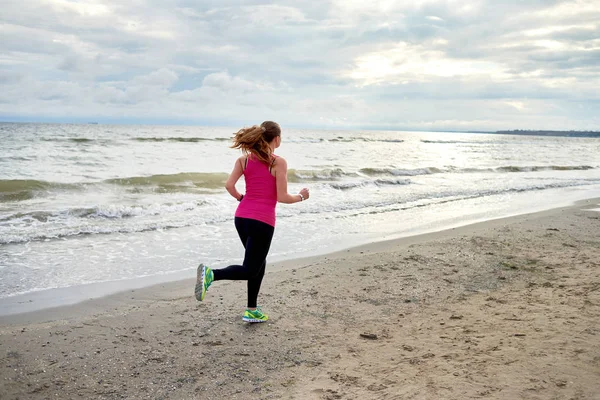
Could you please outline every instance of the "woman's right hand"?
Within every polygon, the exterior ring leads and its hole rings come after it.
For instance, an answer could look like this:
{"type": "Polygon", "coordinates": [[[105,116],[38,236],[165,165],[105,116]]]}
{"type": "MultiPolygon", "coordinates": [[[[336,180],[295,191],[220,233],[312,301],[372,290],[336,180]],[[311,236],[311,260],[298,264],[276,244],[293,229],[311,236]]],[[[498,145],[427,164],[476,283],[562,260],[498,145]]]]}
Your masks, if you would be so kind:
{"type": "Polygon", "coordinates": [[[308,188],[303,188],[299,193],[303,198],[303,200],[307,200],[310,197],[309,190],[308,188]]]}

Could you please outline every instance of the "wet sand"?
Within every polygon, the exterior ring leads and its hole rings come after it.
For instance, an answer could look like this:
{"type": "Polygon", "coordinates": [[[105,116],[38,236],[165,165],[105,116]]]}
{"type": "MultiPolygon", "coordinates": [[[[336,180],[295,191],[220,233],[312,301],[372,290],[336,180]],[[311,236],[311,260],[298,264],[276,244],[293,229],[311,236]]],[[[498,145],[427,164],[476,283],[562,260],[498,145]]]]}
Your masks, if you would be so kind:
{"type": "Polygon", "coordinates": [[[600,388],[600,220],[599,200],[590,200],[571,207],[481,223],[447,231],[367,245],[329,255],[290,261],[269,266],[259,301],[271,318],[268,323],[249,325],[240,321],[247,292],[243,282],[217,282],[210,288],[204,303],[193,299],[193,279],[129,291],[71,306],[0,318],[0,399],[92,398],[97,399],[509,399],[597,399],[600,388]]]}

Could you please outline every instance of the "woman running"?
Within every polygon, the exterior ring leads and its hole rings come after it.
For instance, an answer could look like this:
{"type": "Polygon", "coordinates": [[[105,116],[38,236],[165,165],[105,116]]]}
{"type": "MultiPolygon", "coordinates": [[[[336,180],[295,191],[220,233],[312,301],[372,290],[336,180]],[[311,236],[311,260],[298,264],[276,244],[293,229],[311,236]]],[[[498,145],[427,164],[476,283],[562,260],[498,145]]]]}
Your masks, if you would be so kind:
{"type": "Polygon", "coordinates": [[[247,306],[242,319],[246,322],[255,323],[266,322],[268,318],[257,305],[257,298],[265,271],[266,259],[274,232],[276,217],[275,211],[277,202],[291,204],[309,199],[309,190],[304,188],[296,195],[289,194],[287,190],[287,163],[282,157],[276,156],[273,151],[281,145],[281,128],[276,122],[266,121],[259,125],[239,130],[234,136],[232,148],[241,149],[244,154],[237,159],[225,186],[228,192],[240,202],[235,213],[235,226],[245,250],[243,265],[231,265],[222,269],[212,269],[202,264],[198,267],[195,294],[197,301],[203,301],[207,290],[214,281],[225,280],[246,280],[248,293],[247,306]],[[246,184],[246,194],[238,193],[235,185],[243,174],[246,184]]]}

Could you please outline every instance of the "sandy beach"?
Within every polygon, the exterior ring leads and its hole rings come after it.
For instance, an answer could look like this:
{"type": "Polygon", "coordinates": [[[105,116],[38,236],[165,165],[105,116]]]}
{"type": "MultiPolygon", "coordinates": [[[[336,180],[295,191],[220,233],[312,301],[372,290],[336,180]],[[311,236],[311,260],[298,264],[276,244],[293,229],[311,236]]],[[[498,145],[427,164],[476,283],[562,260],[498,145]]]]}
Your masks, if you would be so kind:
{"type": "Polygon", "coordinates": [[[246,295],[244,282],[217,282],[210,288],[204,303],[193,299],[194,279],[130,291],[70,306],[0,318],[0,399],[468,399],[599,399],[600,385],[600,216],[598,200],[590,200],[570,207],[481,223],[447,231],[372,244],[328,255],[269,265],[259,300],[271,320],[266,324],[245,325],[241,320],[246,295]]]}

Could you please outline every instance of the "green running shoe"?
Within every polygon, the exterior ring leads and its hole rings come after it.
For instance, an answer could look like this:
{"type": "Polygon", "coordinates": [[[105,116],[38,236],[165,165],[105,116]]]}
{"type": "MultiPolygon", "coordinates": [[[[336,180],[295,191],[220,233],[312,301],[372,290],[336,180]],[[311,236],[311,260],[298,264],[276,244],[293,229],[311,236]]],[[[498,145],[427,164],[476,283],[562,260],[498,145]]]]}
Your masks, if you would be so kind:
{"type": "Polygon", "coordinates": [[[198,301],[203,301],[205,297],[206,292],[214,280],[214,274],[212,270],[208,267],[202,264],[200,264],[197,269],[197,282],[195,286],[195,296],[198,301]]]}
{"type": "Polygon", "coordinates": [[[247,308],[244,314],[243,319],[244,322],[255,323],[260,323],[265,322],[269,319],[267,315],[262,313],[262,310],[258,306],[256,310],[248,310],[247,308]]]}

